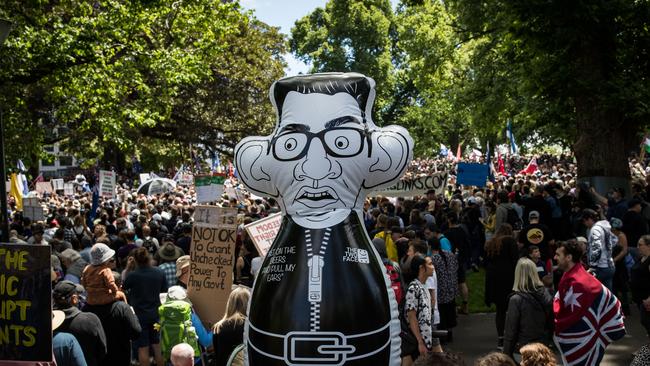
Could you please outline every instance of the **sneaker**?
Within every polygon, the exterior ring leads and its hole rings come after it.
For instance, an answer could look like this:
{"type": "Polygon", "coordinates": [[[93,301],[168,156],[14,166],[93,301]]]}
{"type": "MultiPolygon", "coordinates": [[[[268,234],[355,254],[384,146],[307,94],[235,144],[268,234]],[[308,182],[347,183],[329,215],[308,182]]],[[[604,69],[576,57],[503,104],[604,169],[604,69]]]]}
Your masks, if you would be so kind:
{"type": "Polygon", "coordinates": [[[498,337],[497,349],[500,351],[503,351],[504,347],[504,338],[502,337],[498,337]]]}

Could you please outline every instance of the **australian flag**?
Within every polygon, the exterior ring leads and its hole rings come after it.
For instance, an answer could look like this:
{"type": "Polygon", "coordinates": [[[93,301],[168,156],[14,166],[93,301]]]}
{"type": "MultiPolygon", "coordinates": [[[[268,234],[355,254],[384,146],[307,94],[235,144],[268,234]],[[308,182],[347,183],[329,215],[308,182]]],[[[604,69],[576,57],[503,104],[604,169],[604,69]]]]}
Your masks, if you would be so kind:
{"type": "Polygon", "coordinates": [[[619,300],[603,285],[593,276],[584,270],[579,263],[566,273],[560,282],[554,302],[555,324],[554,340],[561,354],[564,365],[594,366],[599,365],[605,353],[606,347],[612,342],[623,338],[626,333],[619,300]]]}

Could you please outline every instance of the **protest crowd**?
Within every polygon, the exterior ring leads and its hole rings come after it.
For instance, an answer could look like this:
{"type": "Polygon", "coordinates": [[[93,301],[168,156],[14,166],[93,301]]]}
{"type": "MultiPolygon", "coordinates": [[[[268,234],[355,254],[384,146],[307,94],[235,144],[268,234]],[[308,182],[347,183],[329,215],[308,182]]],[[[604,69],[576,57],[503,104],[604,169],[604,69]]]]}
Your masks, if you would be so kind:
{"type": "MultiPolygon", "coordinates": [[[[570,155],[542,155],[535,158],[513,157],[495,160],[494,177],[483,188],[456,185],[456,162],[446,158],[414,159],[405,175],[405,180],[447,171],[449,181],[441,190],[394,197],[372,196],[366,199],[363,212],[366,229],[386,269],[400,309],[403,365],[463,365],[462,355],[442,351],[459,341],[453,330],[469,311],[469,293],[485,290],[485,303],[496,307],[494,338],[489,340],[500,350],[477,360],[478,365],[542,365],[557,365],[552,335],[571,321],[572,314],[553,308],[553,295],[564,287],[569,276],[579,283],[585,272],[616,295],[626,316],[634,307],[639,315],[634,317],[650,335],[650,169],[630,158],[633,175],[631,191],[621,187],[602,195],[577,179],[575,163],[570,155]],[[468,273],[485,271],[484,289],[470,288],[467,279],[468,273]]],[[[54,353],[58,365],[221,365],[241,363],[241,347],[250,289],[262,262],[256,246],[243,227],[281,211],[274,200],[249,194],[237,181],[236,172],[230,172],[225,183],[236,195],[224,193],[213,205],[237,209],[237,236],[233,263],[234,285],[224,312],[216,324],[205,324],[194,310],[187,294],[195,208],[198,204],[195,186],[179,185],[167,192],[152,195],[138,194],[131,177],[118,176],[114,199],[93,199],[92,184],[68,196],[58,191],[37,196],[44,211],[44,220],[38,221],[17,209],[16,199],[11,197],[10,243],[50,245],[52,252],[52,295],[55,313],[64,316],[54,331],[54,353]]],[[[575,306],[591,306],[578,297],[575,306]]],[[[643,359],[647,347],[636,355],[643,359]]]]}

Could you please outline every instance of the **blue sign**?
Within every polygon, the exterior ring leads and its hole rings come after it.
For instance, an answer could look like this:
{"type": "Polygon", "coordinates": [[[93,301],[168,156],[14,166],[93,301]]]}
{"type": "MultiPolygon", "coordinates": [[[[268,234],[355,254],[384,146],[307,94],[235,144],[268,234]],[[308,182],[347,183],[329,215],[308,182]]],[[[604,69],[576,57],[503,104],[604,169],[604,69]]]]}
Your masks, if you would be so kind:
{"type": "Polygon", "coordinates": [[[457,163],[457,183],[459,184],[475,186],[480,187],[484,187],[489,174],[489,167],[487,164],[471,163],[457,163]]]}

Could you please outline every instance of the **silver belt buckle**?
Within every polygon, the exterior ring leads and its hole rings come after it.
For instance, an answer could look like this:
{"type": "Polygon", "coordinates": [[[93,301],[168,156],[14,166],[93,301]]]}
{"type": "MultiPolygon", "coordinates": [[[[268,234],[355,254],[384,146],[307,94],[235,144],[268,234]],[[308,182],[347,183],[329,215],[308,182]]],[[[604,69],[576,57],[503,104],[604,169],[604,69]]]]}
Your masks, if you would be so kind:
{"type": "Polygon", "coordinates": [[[346,336],[339,332],[317,332],[295,331],[287,334],[285,341],[285,363],[292,365],[343,365],[348,354],[355,352],[356,348],[354,346],[346,344],[346,336]],[[302,350],[297,349],[300,345],[302,350]]]}

